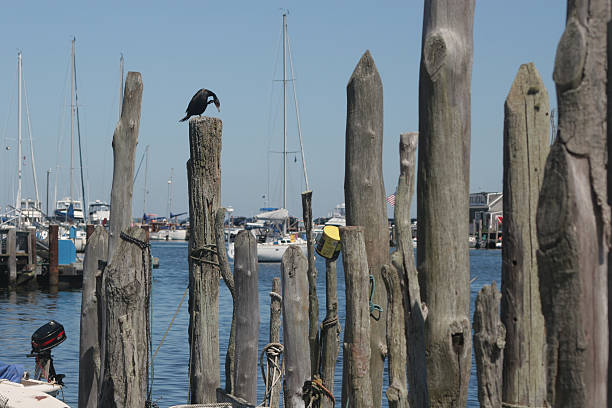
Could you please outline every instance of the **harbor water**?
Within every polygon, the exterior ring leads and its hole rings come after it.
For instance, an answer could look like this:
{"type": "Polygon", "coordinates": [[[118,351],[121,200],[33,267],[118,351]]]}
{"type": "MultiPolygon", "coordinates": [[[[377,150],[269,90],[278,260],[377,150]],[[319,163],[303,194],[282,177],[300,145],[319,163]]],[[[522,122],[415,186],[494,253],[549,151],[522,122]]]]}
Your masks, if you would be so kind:
{"type": "MultiPolygon", "coordinates": [[[[65,374],[64,396],[66,403],[72,407],[77,407],[79,338],[81,290],[64,290],[54,293],[45,290],[31,291],[12,291],[2,288],[0,292],[0,362],[20,364],[33,374],[34,360],[25,356],[30,352],[31,336],[38,327],[53,319],[64,325],[67,335],[66,341],[53,350],[54,364],[57,372],[65,374]]],[[[187,242],[153,242],[152,255],[160,259],[160,267],[153,270],[152,320],[153,348],[157,348],[188,286],[187,242]]],[[[161,407],[188,403],[188,364],[189,358],[188,335],[189,314],[186,297],[154,361],[153,368],[153,400],[161,407]]],[[[494,281],[500,284],[501,266],[501,250],[470,250],[471,284],[471,313],[476,296],[481,287],[494,281]]],[[[260,322],[259,351],[268,343],[270,293],[273,278],[280,276],[280,264],[259,264],[259,290],[260,322]]],[[[220,361],[221,387],[224,387],[224,362],[231,324],[232,304],[231,296],[224,283],[220,280],[219,317],[220,361]]],[[[325,260],[317,255],[318,291],[321,321],[325,315],[325,260]]],[[[338,263],[338,292],[340,323],[344,326],[344,277],[340,257],[338,263]]],[[[467,407],[478,407],[475,365],[472,365],[467,407]]],[[[339,399],[341,391],[342,354],[337,364],[334,395],[339,399]]],[[[258,402],[263,398],[263,381],[259,377],[258,402]]],[[[383,396],[383,406],[387,407],[386,400],[383,396]]],[[[385,390],[388,382],[385,377],[385,390]]]]}

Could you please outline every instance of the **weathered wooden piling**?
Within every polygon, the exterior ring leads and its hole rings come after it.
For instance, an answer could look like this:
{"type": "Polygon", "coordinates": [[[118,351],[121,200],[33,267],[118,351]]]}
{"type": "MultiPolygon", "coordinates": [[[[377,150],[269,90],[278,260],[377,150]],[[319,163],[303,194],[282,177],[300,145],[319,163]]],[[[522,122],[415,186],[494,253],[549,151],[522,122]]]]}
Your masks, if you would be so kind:
{"type": "Polygon", "coordinates": [[[382,275],[387,291],[388,299],[386,328],[388,351],[388,361],[389,383],[386,393],[389,404],[389,408],[409,408],[406,367],[407,355],[406,335],[405,326],[402,277],[403,271],[399,272],[393,265],[385,265],[382,269],[382,275]]]}
{"type": "Polygon", "coordinates": [[[466,405],[471,362],[472,340],[469,315],[470,287],[468,235],[468,223],[471,95],[470,90],[473,53],[473,34],[474,0],[426,0],[424,7],[424,16],[419,91],[419,150],[417,192],[417,207],[418,229],[417,263],[421,293],[429,311],[425,326],[428,389],[431,407],[462,407],[466,405]]]}
{"type": "Polygon", "coordinates": [[[501,318],[506,330],[506,342],[503,359],[503,401],[508,404],[531,406],[544,406],[546,398],[545,335],[544,318],[542,314],[538,281],[536,216],[539,194],[544,174],[544,169],[549,150],[549,101],[546,89],[534,64],[521,65],[505,103],[504,138],[504,185],[503,203],[504,241],[502,249],[501,318]]]}
{"type": "Polygon", "coordinates": [[[220,384],[219,361],[218,313],[219,277],[220,276],[214,227],[214,214],[220,203],[221,176],[220,161],[222,133],[222,123],[220,119],[207,117],[193,117],[189,122],[190,158],[187,163],[189,198],[190,230],[189,247],[189,310],[190,316],[189,333],[190,355],[190,392],[192,404],[216,403],[216,390],[220,384]]]}
{"type": "Polygon", "coordinates": [[[48,240],[49,250],[49,265],[48,269],[49,279],[49,286],[53,287],[57,287],[59,282],[58,249],[59,227],[57,224],[49,224],[48,240]]]}
{"type": "Polygon", "coordinates": [[[372,298],[374,304],[382,306],[382,311],[373,311],[377,315],[371,319],[371,346],[369,374],[371,379],[373,402],[374,406],[380,406],[382,397],[382,380],[386,350],[385,324],[386,320],[385,307],[387,296],[381,275],[381,267],[389,262],[389,235],[382,167],[383,121],[383,93],[382,82],[370,52],[366,51],[357,65],[347,85],[346,153],[345,158],[345,180],[344,184],[347,226],[364,226],[363,231],[367,254],[369,272],[374,278],[375,291],[372,298]]]}
{"type": "Polygon", "coordinates": [[[16,242],[16,228],[10,225],[7,231],[7,250],[9,255],[8,260],[9,282],[9,286],[13,286],[16,285],[17,279],[17,271],[16,242]]]}
{"type": "Polygon", "coordinates": [[[343,364],[342,407],[348,406],[358,408],[374,407],[373,400],[371,379],[368,372],[371,351],[370,346],[370,324],[372,320],[370,316],[369,299],[370,288],[369,281],[369,274],[363,227],[349,226],[340,228],[340,235],[343,254],[342,258],[345,277],[346,318],[343,345],[343,364]]]}
{"type": "Polygon", "coordinates": [[[120,235],[121,240],[104,272],[105,345],[103,360],[104,367],[98,404],[101,407],[143,407],[148,398],[148,376],[150,341],[149,311],[152,275],[150,261],[150,251],[146,242],[144,242],[145,234],[143,230],[137,227],[131,227],[120,235]]]}
{"type": "Polygon", "coordinates": [[[400,161],[400,174],[397,187],[394,216],[397,236],[397,249],[392,255],[392,263],[399,273],[402,288],[408,367],[409,400],[412,407],[427,407],[428,401],[425,349],[425,342],[424,323],[427,316],[427,307],[421,301],[420,289],[418,275],[414,260],[414,252],[410,214],[411,203],[414,191],[414,185],[416,166],[416,155],[418,140],[418,132],[409,132],[400,135],[399,151],[400,161]]]}
{"type": "Polygon", "coordinates": [[[37,266],[36,235],[36,226],[30,226],[27,228],[28,232],[28,268],[31,272],[36,273],[37,266]]]}
{"type": "MultiPolygon", "coordinates": [[[[269,341],[271,345],[276,345],[280,344],[281,326],[281,307],[282,301],[281,290],[281,279],[277,277],[273,278],[270,304],[270,330],[269,341]]],[[[278,408],[280,403],[281,377],[281,373],[276,367],[281,367],[281,356],[278,354],[272,358],[276,366],[269,367],[266,376],[269,384],[266,384],[266,389],[270,388],[269,402],[268,406],[271,408],[278,408]],[[275,383],[276,377],[277,375],[278,379],[275,383]]]]}
{"type": "Polygon", "coordinates": [[[305,381],[311,379],[311,374],[308,331],[309,324],[308,305],[308,284],[307,271],[308,267],[307,260],[299,248],[292,245],[284,253],[281,263],[282,291],[282,305],[285,373],[283,386],[285,407],[290,408],[302,408],[306,405],[302,399],[302,389],[305,381]]]}
{"type": "Polygon", "coordinates": [[[92,224],[87,224],[86,227],[86,238],[88,242],[89,240],[89,239],[93,233],[95,228],[96,227],[92,224]]]}
{"type": "MultiPolygon", "coordinates": [[[[502,371],[506,334],[506,330],[500,319],[499,311],[501,295],[494,281],[491,286],[485,284],[477,295],[473,320],[474,338],[474,351],[477,369],[478,385],[478,399],[482,408],[496,408],[504,406],[502,402],[502,371]]],[[[504,405],[509,407],[524,406],[520,404],[509,404],[504,405]]],[[[541,406],[539,405],[525,405],[529,406],[541,406]]]]}
{"type": "MultiPolygon", "coordinates": [[[[338,306],[336,260],[326,260],[326,314],[324,319],[321,324],[321,345],[320,368],[319,373],[324,386],[334,395],[334,382],[336,367],[340,344],[340,333],[341,329],[338,317],[338,306]]],[[[324,395],[319,408],[331,408],[335,405],[329,396],[324,395]]]]}
{"type": "Polygon", "coordinates": [[[103,226],[98,226],[88,239],[83,266],[82,302],[81,307],[80,332],[79,373],[78,406],[82,408],[94,408],[98,406],[98,396],[100,368],[101,364],[100,357],[100,326],[101,322],[98,317],[99,310],[98,287],[98,281],[101,276],[100,261],[106,262],[108,247],[108,234],[103,226]]]}
{"type": "Polygon", "coordinates": [[[132,201],[135,153],[138,140],[139,127],[141,112],[143,86],[141,74],[137,72],[128,72],[125,84],[121,115],[114,132],[112,142],[114,159],[112,187],[111,192],[111,206],[110,229],[108,257],[110,262],[116,247],[121,242],[120,233],[131,225],[132,217],[132,201]]]}
{"type": "Polygon", "coordinates": [[[236,235],[235,246],[234,271],[236,302],[236,331],[235,366],[235,382],[233,394],[252,404],[256,404],[257,398],[257,374],[259,317],[258,284],[258,267],[256,238],[248,231],[244,230],[236,235]]]}
{"type": "MultiPolygon", "coordinates": [[[[236,318],[237,314],[236,305],[236,297],[234,280],[234,276],[230,269],[226,251],[222,250],[217,253],[218,262],[221,275],[232,297],[233,308],[232,315],[232,320],[225,362],[225,394],[232,394],[235,381],[234,367],[234,363],[236,336],[236,318]]],[[[218,208],[215,214],[215,240],[217,248],[225,248],[225,236],[224,232],[225,208],[218,208]]]]}
{"type": "Polygon", "coordinates": [[[314,239],[312,235],[313,220],[312,217],[312,191],[307,191],[302,193],[302,204],[304,225],[306,230],[307,248],[308,272],[309,294],[309,338],[312,375],[317,374],[319,365],[319,334],[318,330],[319,326],[318,319],[319,308],[318,299],[316,288],[317,272],[315,264],[314,245],[314,239]]]}
{"type": "Polygon", "coordinates": [[[608,284],[610,243],[610,212],[607,179],[608,143],[606,82],[607,78],[606,40],[611,8],[610,2],[605,0],[573,0],[567,2],[567,17],[566,28],[558,44],[553,75],[556,86],[558,102],[558,133],[547,160],[537,213],[538,255],[538,268],[542,309],[546,326],[547,352],[547,400],[552,407],[601,407],[609,405],[607,398],[609,345],[608,298],[608,284]]]}

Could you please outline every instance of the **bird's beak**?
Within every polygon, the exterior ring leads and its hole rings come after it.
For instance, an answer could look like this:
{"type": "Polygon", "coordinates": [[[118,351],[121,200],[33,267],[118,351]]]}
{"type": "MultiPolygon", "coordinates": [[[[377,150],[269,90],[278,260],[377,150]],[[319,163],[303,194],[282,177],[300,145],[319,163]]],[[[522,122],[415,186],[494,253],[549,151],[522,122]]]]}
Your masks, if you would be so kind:
{"type": "Polygon", "coordinates": [[[214,102],[216,107],[218,110],[219,113],[220,111],[220,102],[219,104],[218,100],[214,100],[216,101],[214,102]]]}

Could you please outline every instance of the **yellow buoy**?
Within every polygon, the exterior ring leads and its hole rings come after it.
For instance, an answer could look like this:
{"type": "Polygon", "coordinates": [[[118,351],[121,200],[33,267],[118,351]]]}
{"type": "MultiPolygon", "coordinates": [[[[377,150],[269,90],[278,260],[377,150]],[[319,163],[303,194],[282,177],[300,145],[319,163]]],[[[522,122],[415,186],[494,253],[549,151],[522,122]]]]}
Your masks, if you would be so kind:
{"type": "Polygon", "coordinates": [[[336,226],[328,225],[323,228],[323,232],[321,235],[317,244],[316,251],[319,255],[327,259],[332,260],[336,260],[340,252],[341,247],[340,240],[339,228],[336,226]]]}

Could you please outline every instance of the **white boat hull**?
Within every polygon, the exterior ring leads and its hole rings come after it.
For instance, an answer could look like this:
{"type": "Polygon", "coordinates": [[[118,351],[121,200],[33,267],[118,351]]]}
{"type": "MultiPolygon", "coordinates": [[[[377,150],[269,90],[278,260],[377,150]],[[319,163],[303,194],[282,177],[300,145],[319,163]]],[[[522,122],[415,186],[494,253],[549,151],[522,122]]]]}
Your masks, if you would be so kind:
{"type": "Polygon", "coordinates": [[[50,392],[46,392],[42,390],[53,391],[56,387],[55,394],[62,387],[58,385],[40,382],[39,384],[26,385],[12,382],[4,379],[0,379],[0,403],[3,407],[12,408],[41,407],[39,408],[70,408],[67,404],[53,397],[50,392]]]}
{"type": "MultiPolygon", "coordinates": [[[[258,262],[281,262],[282,257],[287,249],[290,245],[297,245],[302,251],[305,256],[307,256],[307,243],[303,240],[299,240],[298,242],[286,243],[257,243],[257,250],[258,262]]],[[[228,257],[233,260],[235,253],[234,243],[230,243],[228,246],[228,257]]]]}

